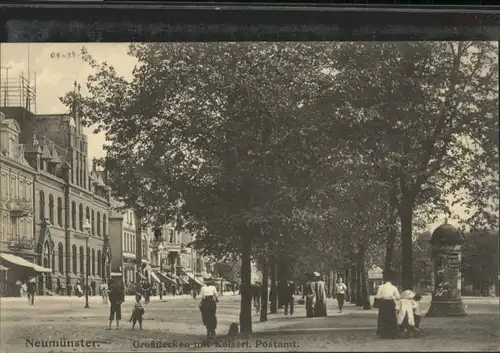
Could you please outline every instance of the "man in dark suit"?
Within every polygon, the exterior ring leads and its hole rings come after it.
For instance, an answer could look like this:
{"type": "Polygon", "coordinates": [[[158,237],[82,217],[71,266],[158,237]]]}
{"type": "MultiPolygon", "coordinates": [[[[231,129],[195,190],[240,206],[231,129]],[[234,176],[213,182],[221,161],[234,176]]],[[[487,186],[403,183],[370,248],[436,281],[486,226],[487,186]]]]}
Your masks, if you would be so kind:
{"type": "Polygon", "coordinates": [[[295,285],[293,281],[290,280],[285,283],[283,290],[283,298],[285,307],[284,314],[287,315],[289,311],[291,316],[292,314],[293,316],[294,308],[294,296],[296,289],[295,285]]]}

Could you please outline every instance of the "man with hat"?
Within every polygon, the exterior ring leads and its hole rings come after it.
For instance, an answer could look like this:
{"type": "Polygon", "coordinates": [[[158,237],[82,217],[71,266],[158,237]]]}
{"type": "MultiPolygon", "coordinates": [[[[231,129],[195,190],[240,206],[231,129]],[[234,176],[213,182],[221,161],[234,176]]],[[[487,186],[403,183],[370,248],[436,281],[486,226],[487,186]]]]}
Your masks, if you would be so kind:
{"type": "Polygon", "coordinates": [[[201,299],[199,307],[202,315],[202,321],[206,328],[207,332],[207,340],[214,339],[215,341],[216,334],[217,322],[216,313],[218,298],[217,288],[215,286],[215,281],[211,278],[204,278],[204,285],[201,289],[200,294],[200,299],[201,299]]]}

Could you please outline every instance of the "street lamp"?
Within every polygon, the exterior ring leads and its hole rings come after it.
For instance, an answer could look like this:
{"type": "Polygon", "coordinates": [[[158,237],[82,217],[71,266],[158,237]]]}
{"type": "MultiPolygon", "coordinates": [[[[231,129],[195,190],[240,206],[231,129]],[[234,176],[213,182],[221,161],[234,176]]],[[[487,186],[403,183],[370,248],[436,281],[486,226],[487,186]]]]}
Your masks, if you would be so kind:
{"type": "Polygon", "coordinates": [[[87,219],[84,224],[83,227],[84,232],[85,236],[85,242],[86,246],[85,250],[86,254],[86,274],[85,295],[85,307],[83,308],[89,308],[88,296],[89,286],[88,280],[89,270],[89,265],[88,242],[90,235],[91,226],[89,220],[87,219]]]}

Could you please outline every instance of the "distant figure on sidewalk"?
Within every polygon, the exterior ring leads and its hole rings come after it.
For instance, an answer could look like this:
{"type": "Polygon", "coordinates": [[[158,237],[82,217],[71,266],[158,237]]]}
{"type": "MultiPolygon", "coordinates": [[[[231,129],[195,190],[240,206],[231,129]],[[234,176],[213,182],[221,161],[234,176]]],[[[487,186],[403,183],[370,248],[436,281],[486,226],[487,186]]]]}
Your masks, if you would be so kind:
{"type": "Polygon", "coordinates": [[[396,314],[396,302],[400,300],[400,295],[397,287],[392,284],[394,273],[390,270],[386,270],[384,273],[384,284],[380,285],[375,298],[376,302],[376,306],[379,310],[377,328],[377,335],[381,338],[397,338],[399,335],[399,329],[396,314]]]}
{"type": "Polygon", "coordinates": [[[216,314],[218,298],[217,288],[215,287],[213,279],[209,278],[204,278],[204,285],[201,289],[200,294],[201,299],[199,307],[202,315],[202,321],[206,328],[207,332],[207,340],[211,339],[215,340],[216,336],[217,320],[216,314]]]}
{"type": "Polygon", "coordinates": [[[96,284],[95,280],[92,280],[90,285],[91,289],[91,295],[94,296],[96,295],[96,284]]]}
{"type": "Polygon", "coordinates": [[[102,303],[106,305],[107,305],[108,301],[108,286],[105,279],[103,279],[103,281],[99,287],[100,294],[102,298],[102,303]]]}
{"type": "Polygon", "coordinates": [[[59,277],[57,277],[56,286],[56,294],[60,295],[64,294],[61,291],[61,282],[59,277]]]}
{"type": "Polygon", "coordinates": [[[305,297],[306,312],[306,316],[309,317],[315,317],[316,292],[315,291],[315,283],[313,280],[313,275],[308,275],[308,280],[305,285],[304,287],[303,294],[303,300],[305,297]]]}
{"type": "Polygon", "coordinates": [[[315,287],[316,298],[315,311],[315,316],[318,317],[327,317],[326,298],[325,282],[321,280],[321,276],[320,273],[316,272],[314,273],[315,281],[314,283],[315,287]]]}
{"type": "Polygon", "coordinates": [[[255,311],[258,312],[260,311],[261,299],[261,283],[258,281],[251,285],[252,294],[252,298],[254,306],[255,311]]]}
{"type": "Polygon", "coordinates": [[[421,317],[422,315],[421,313],[420,302],[422,298],[423,297],[419,294],[416,294],[414,298],[413,299],[414,317],[415,323],[415,327],[417,330],[417,332],[420,328],[421,317]]]}
{"type": "Polygon", "coordinates": [[[294,312],[294,303],[295,285],[293,281],[290,280],[286,281],[283,291],[284,290],[283,296],[285,309],[284,310],[284,315],[288,315],[288,311],[292,316],[294,312]]]}
{"type": "Polygon", "coordinates": [[[34,305],[34,300],[36,291],[36,287],[35,278],[33,278],[29,280],[26,285],[27,285],[27,291],[28,303],[32,305],[34,305]]]}
{"type": "Polygon", "coordinates": [[[76,296],[81,297],[84,295],[84,294],[80,280],[77,280],[77,281],[74,288],[75,294],[76,296]]]}
{"type": "Polygon", "coordinates": [[[141,294],[137,293],[136,294],[136,298],[135,296],[136,301],[134,305],[133,311],[130,319],[129,322],[132,322],[132,329],[134,329],[137,322],[139,323],[140,330],[142,330],[143,314],[144,316],[145,310],[141,303],[141,294]]]}
{"type": "Polygon", "coordinates": [[[110,284],[109,296],[110,306],[109,326],[106,330],[111,330],[112,323],[116,318],[116,328],[119,329],[119,322],[121,319],[121,305],[124,300],[124,289],[120,282],[115,279],[110,284]]]}
{"type": "Polygon", "coordinates": [[[339,312],[340,313],[342,313],[344,303],[345,299],[345,292],[347,289],[346,285],[343,282],[342,278],[340,277],[339,277],[336,284],[335,289],[338,304],[339,312]]]}

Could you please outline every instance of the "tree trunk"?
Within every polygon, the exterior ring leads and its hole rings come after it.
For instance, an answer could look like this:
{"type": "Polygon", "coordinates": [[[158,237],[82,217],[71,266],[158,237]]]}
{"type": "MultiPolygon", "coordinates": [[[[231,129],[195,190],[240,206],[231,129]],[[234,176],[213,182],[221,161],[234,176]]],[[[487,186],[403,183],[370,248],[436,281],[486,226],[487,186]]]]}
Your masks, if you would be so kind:
{"type": "Polygon", "coordinates": [[[361,261],[361,257],[358,257],[358,259],[356,269],[356,279],[357,277],[356,285],[357,289],[356,304],[357,307],[363,306],[364,300],[363,296],[362,295],[362,270],[359,264],[361,261]]]}
{"type": "Polygon", "coordinates": [[[371,308],[370,297],[368,289],[368,278],[367,273],[365,253],[366,253],[365,248],[361,245],[358,267],[360,270],[361,294],[361,301],[363,310],[370,310],[371,308]]]}
{"type": "Polygon", "coordinates": [[[268,292],[269,270],[269,265],[267,261],[263,261],[262,266],[262,284],[261,299],[260,318],[260,322],[262,322],[267,321],[268,303],[268,292]]]}
{"type": "Polygon", "coordinates": [[[135,228],[136,244],[136,254],[135,252],[136,260],[136,291],[140,293],[142,290],[141,286],[142,274],[142,216],[139,210],[134,210],[135,222],[136,230],[135,228]]]}
{"type": "Polygon", "coordinates": [[[345,301],[349,303],[351,298],[350,293],[351,289],[352,289],[350,281],[351,280],[350,276],[349,271],[348,269],[344,269],[344,282],[348,287],[346,291],[345,297],[345,301]]]}
{"type": "Polygon", "coordinates": [[[398,201],[397,196],[396,189],[392,188],[390,192],[389,199],[390,197],[389,207],[388,222],[390,227],[387,235],[386,252],[384,269],[391,269],[394,254],[394,250],[395,242],[397,234],[397,226],[398,212],[397,205],[398,201]]]}
{"type": "Polygon", "coordinates": [[[351,288],[350,303],[356,304],[357,292],[357,278],[356,267],[353,265],[351,265],[350,275],[351,279],[351,288]]]}
{"type": "Polygon", "coordinates": [[[276,261],[275,257],[272,257],[271,260],[270,270],[271,274],[270,273],[271,281],[271,308],[270,312],[274,314],[275,313],[277,313],[277,292],[276,279],[277,281],[276,274],[276,261]]]}
{"type": "Polygon", "coordinates": [[[244,234],[242,239],[241,256],[241,291],[240,318],[239,316],[240,324],[240,332],[247,334],[252,332],[252,307],[251,284],[251,263],[250,256],[251,242],[249,234],[244,234]]]}
{"type": "Polygon", "coordinates": [[[402,209],[400,213],[401,224],[402,248],[402,285],[404,290],[412,288],[413,284],[413,272],[412,267],[413,261],[412,226],[412,209],[411,205],[407,205],[405,204],[402,209]]]}

